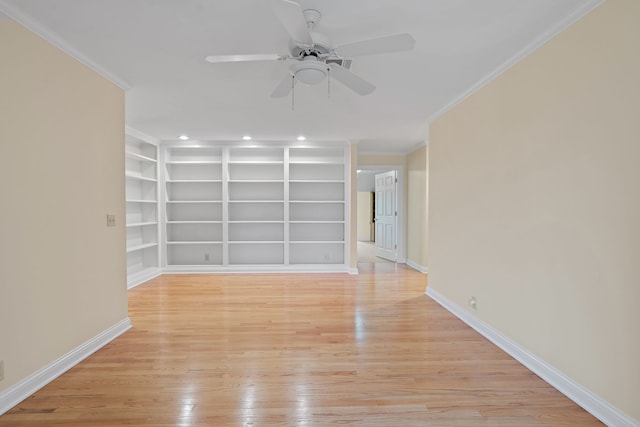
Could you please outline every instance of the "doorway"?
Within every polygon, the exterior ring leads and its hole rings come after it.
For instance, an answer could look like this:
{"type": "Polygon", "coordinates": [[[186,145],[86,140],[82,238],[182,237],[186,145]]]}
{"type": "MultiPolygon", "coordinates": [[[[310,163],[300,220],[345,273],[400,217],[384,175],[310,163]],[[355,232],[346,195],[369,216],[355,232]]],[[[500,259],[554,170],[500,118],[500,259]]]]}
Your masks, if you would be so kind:
{"type": "Polygon", "coordinates": [[[384,263],[403,262],[402,239],[402,171],[400,166],[366,166],[358,169],[357,180],[358,187],[357,202],[357,247],[358,263],[384,263]],[[386,183],[386,189],[376,188],[376,181],[386,183]]]}

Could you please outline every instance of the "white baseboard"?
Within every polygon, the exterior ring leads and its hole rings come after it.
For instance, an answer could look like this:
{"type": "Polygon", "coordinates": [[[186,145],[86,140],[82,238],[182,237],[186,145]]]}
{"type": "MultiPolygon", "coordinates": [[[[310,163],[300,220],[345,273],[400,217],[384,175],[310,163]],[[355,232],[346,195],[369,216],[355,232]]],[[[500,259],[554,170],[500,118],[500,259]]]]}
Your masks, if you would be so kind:
{"type": "Polygon", "coordinates": [[[149,268],[128,276],[127,281],[127,288],[131,289],[162,274],[162,270],[159,268],[149,268]]]}
{"type": "Polygon", "coordinates": [[[162,274],[196,274],[200,273],[211,274],[264,274],[275,273],[279,274],[292,273],[348,273],[352,274],[352,270],[347,264],[307,264],[285,265],[280,264],[276,265],[244,265],[240,266],[236,265],[225,266],[217,265],[197,265],[175,266],[167,266],[162,269],[162,274]]]}
{"type": "Polygon", "coordinates": [[[640,422],[633,419],[603,399],[570,378],[557,369],[547,363],[467,311],[432,288],[427,287],[426,294],[472,328],[489,340],[552,386],[597,418],[607,425],[613,427],[640,427],[640,422]]]}
{"type": "Polygon", "coordinates": [[[428,271],[427,267],[423,266],[420,265],[411,260],[407,259],[406,262],[407,265],[412,268],[422,273],[426,274],[429,272],[428,271]]]}
{"type": "Polygon", "coordinates": [[[105,345],[131,328],[131,323],[129,318],[127,317],[71,351],[48,365],[30,375],[26,378],[11,387],[0,394],[0,416],[40,389],[104,346],[105,345]]]}

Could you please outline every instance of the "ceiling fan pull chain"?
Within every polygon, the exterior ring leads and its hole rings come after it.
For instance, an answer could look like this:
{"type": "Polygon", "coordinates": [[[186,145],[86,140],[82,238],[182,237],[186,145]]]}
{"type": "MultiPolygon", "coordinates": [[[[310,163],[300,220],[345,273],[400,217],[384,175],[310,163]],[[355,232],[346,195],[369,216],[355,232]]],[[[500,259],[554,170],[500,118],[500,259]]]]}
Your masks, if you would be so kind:
{"type": "Polygon", "coordinates": [[[328,91],[328,99],[332,98],[331,97],[331,67],[328,67],[327,69],[327,73],[328,91]]]}
{"type": "Polygon", "coordinates": [[[291,108],[292,106],[292,111],[295,111],[295,75],[292,74],[292,81],[291,79],[292,84],[292,88],[291,92],[292,96],[291,97],[292,101],[291,108]]]}

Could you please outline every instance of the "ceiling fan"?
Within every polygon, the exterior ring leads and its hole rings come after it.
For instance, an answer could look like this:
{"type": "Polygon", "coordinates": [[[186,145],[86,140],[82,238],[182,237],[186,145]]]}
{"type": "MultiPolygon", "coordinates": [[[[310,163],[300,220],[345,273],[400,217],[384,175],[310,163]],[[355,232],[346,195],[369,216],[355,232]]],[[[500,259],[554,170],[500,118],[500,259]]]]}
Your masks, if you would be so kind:
{"type": "Polygon", "coordinates": [[[322,82],[325,78],[332,77],[360,95],[367,95],[375,90],[375,86],[350,71],[344,66],[346,59],[360,56],[412,50],[416,42],[411,35],[405,33],[355,42],[332,48],[330,39],[321,33],[312,30],[321,18],[321,13],[314,9],[303,9],[300,4],[291,0],[271,0],[272,9],[291,37],[288,54],[215,55],[206,57],[205,60],[212,63],[254,61],[279,61],[290,60],[294,61],[290,68],[290,74],[284,77],[271,96],[276,97],[283,97],[288,95],[298,81],[303,84],[312,85],[322,82]]]}

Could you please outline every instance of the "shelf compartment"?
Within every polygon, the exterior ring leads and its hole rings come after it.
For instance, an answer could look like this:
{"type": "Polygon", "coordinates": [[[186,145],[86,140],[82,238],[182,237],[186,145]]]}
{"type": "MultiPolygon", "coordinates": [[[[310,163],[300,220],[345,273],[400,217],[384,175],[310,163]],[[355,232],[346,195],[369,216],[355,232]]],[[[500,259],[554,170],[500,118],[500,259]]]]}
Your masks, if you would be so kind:
{"type": "Polygon", "coordinates": [[[289,225],[290,241],[344,241],[344,223],[290,223],[289,225]]]}
{"type": "Polygon", "coordinates": [[[134,157],[130,154],[125,157],[125,175],[132,178],[148,179],[155,180],[157,179],[157,163],[145,160],[140,160],[140,157],[134,157]]]}
{"type": "Polygon", "coordinates": [[[267,243],[236,243],[230,242],[228,247],[229,255],[229,264],[234,265],[284,264],[284,243],[275,243],[271,242],[267,243]]]}
{"type": "Polygon", "coordinates": [[[166,207],[167,217],[167,221],[222,221],[222,202],[212,202],[190,203],[186,202],[184,203],[167,203],[166,207]]]}
{"type": "Polygon", "coordinates": [[[171,147],[167,149],[167,163],[179,163],[181,162],[186,163],[191,162],[194,164],[207,162],[208,163],[220,163],[222,160],[222,150],[218,147],[171,147]]]}
{"type": "Polygon", "coordinates": [[[167,176],[167,180],[171,181],[174,180],[218,180],[218,181],[222,179],[222,168],[220,163],[215,164],[191,163],[166,163],[167,176]]]}
{"type": "Polygon", "coordinates": [[[157,162],[157,147],[153,144],[140,140],[130,135],[125,135],[125,142],[126,146],[125,153],[126,157],[140,161],[143,161],[152,163],[157,162]]]}
{"type": "Polygon", "coordinates": [[[140,250],[127,253],[127,275],[130,276],[143,272],[145,270],[153,268],[158,268],[159,266],[157,251],[151,250],[140,250]]]}
{"type": "Polygon", "coordinates": [[[331,201],[344,200],[344,183],[328,182],[291,182],[289,188],[291,201],[331,201]]]}
{"type": "Polygon", "coordinates": [[[318,203],[307,202],[303,203],[290,203],[290,221],[344,221],[345,205],[337,202],[331,203],[318,203]]]}
{"type": "Polygon", "coordinates": [[[199,201],[222,200],[222,183],[218,182],[167,182],[167,199],[170,201],[199,201]]]}
{"type": "Polygon", "coordinates": [[[252,163],[250,164],[280,163],[284,163],[284,152],[283,148],[277,147],[273,148],[269,147],[243,147],[241,148],[232,148],[229,152],[229,163],[252,163]]]}
{"type": "Polygon", "coordinates": [[[247,202],[245,203],[229,203],[228,208],[230,221],[258,221],[262,220],[267,221],[280,221],[284,220],[284,202],[273,202],[263,203],[247,202]]]}
{"type": "Polygon", "coordinates": [[[130,202],[127,203],[126,216],[126,224],[141,224],[148,223],[157,224],[158,218],[157,203],[148,203],[130,202]]]}
{"type": "Polygon", "coordinates": [[[222,241],[222,223],[168,223],[166,226],[168,242],[184,242],[207,241],[222,241]]]}
{"type": "Polygon", "coordinates": [[[340,164],[303,164],[299,163],[297,164],[290,164],[290,180],[298,180],[321,181],[329,180],[330,181],[344,181],[344,165],[340,164]]]}
{"type": "Polygon", "coordinates": [[[222,251],[223,245],[219,242],[186,242],[182,243],[167,243],[167,265],[222,265],[222,251]]]}
{"type": "Polygon", "coordinates": [[[331,164],[344,164],[345,160],[345,153],[343,148],[290,148],[289,161],[291,163],[297,163],[312,164],[316,163],[331,164]]]}
{"type": "Polygon", "coordinates": [[[292,242],[290,245],[290,264],[344,264],[344,243],[340,242],[292,242]]]}
{"type": "Polygon", "coordinates": [[[284,223],[282,222],[263,223],[257,222],[244,223],[228,223],[228,234],[230,242],[237,241],[251,241],[255,242],[260,241],[284,241],[284,223]]]}
{"type": "Polygon", "coordinates": [[[256,181],[265,180],[280,181],[284,180],[284,168],[282,163],[265,164],[228,163],[229,180],[236,181],[256,181]]]}
{"type": "Polygon", "coordinates": [[[274,182],[253,182],[249,183],[237,182],[229,182],[229,201],[253,201],[257,200],[272,201],[282,201],[284,198],[284,183],[274,182]]]}
{"type": "Polygon", "coordinates": [[[158,236],[157,227],[132,227],[126,228],[126,238],[127,248],[137,247],[151,243],[157,244],[158,240],[158,236]]]}
{"type": "MultiPolygon", "coordinates": [[[[157,163],[157,159],[147,156],[132,151],[126,150],[125,153],[126,158],[132,159],[132,160],[145,162],[150,163],[157,163]]],[[[155,149],[152,155],[156,156],[155,155],[155,149]]]]}
{"type": "Polygon", "coordinates": [[[150,181],[127,179],[125,189],[126,193],[126,198],[129,200],[156,200],[157,194],[157,182],[153,181],[150,181]]]}

